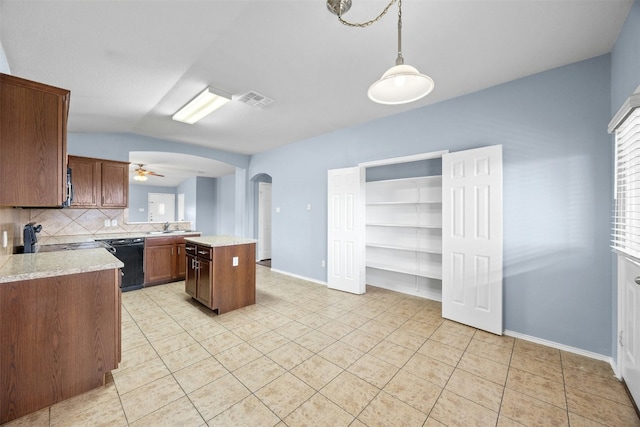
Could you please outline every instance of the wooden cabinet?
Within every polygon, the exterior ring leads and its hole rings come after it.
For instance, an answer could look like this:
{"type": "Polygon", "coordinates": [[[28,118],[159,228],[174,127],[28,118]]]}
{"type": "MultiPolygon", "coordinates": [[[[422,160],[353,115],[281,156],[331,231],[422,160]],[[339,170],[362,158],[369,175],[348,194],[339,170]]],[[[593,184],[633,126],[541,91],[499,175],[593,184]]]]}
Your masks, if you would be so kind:
{"type": "Polygon", "coordinates": [[[367,283],[377,286],[415,295],[437,299],[441,298],[442,284],[442,176],[423,176],[419,177],[366,182],[366,251],[367,283]]]}
{"type": "Polygon", "coordinates": [[[74,196],[71,207],[94,208],[124,208],[128,206],[128,185],[129,163],[116,161],[74,156],[69,156],[69,166],[72,171],[72,179],[74,190],[74,196]]]}
{"type": "Polygon", "coordinates": [[[119,286],[120,272],[117,268],[98,271],[5,283],[0,283],[0,378],[0,424],[4,423],[104,385],[105,374],[118,367],[121,357],[121,292],[119,286]]]}
{"type": "Polygon", "coordinates": [[[186,272],[185,237],[196,235],[190,234],[185,236],[168,236],[150,237],[145,239],[144,268],[144,282],[145,286],[155,285],[185,279],[186,272]]]}
{"type": "Polygon", "coordinates": [[[0,171],[0,206],[54,207],[63,205],[67,198],[66,170],[67,164],[67,123],[70,95],[70,91],[0,73],[0,157],[2,164],[0,171]]]}
{"type": "Polygon", "coordinates": [[[187,269],[185,281],[185,291],[195,299],[211,309],[221,314],[249,305],[255,304],[255,243],[241,244],[214,247],[186,242],[186,259],[187,269]]]}

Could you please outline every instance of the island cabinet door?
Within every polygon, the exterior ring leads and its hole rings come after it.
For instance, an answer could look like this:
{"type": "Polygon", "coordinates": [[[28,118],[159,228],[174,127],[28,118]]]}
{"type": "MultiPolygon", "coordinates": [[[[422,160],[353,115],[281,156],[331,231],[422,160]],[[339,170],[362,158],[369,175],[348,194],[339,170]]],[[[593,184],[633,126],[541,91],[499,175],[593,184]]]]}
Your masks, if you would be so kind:
{"type": "Polygon", "coordinates": [[[196,297],[197,291],[197,258],[193,255],[187,252],[186,257],[186,264],[185,287],[185,292],[194,297],[196,297]]]}
{"type": "Polygon", "coordinates": [[[198,265],[197,299],[212,309],[218,308],[214,306],[212,298],[213,294],[212,274],[213,272],[213,261],[203,258],[198,258],[198,265]]]}

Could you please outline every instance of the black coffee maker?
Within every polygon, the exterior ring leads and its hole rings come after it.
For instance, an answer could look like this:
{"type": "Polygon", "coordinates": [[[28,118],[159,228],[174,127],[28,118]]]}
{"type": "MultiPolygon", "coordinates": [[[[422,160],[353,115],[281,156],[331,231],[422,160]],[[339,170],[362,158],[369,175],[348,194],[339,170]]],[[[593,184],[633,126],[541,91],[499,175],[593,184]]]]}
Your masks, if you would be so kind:
{"type": "Polygon", "coordinates": [[[43,227],[40,225],[36,225],[32,222],[25,225],[23,231],[24,253],[35,253],[35,244],[37,241],[36,233],[39,233],[43,227]]]}

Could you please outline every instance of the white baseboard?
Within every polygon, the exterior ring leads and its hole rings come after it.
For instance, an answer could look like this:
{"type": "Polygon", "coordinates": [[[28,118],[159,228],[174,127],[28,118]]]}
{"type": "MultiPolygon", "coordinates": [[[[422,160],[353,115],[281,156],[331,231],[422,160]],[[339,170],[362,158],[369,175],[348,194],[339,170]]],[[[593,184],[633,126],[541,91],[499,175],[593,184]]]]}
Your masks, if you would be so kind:
{"type": "Polygon", "coordinates": [[[271,271],[274,272],[292,277],[300,279],[311,282],[322,285],[327,286],[327,283],[325,282],[310,278],[294,274],[284,271],[271,268],[271,271]]]}

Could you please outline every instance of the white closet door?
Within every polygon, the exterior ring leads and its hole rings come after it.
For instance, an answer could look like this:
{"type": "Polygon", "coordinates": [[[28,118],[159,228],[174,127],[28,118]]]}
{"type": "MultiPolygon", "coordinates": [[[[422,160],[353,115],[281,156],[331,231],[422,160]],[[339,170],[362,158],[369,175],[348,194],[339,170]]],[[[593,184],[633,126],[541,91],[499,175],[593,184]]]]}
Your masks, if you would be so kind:
{"type": "Polygon", "coordinates": [[[359,167],[328,170],[328,266],[327,283],[329,288],[362,295],[366,290],[364,267],[364,220],[363,203],[364,175],[359,167]]]}
{"type": "Polygon", "coordinates": [[[449,319],[500,335],[503,333],[502,284],[502,146],[491,146],[483,148],[443,154],[443,243],[442,316],[449,319]]]}

